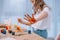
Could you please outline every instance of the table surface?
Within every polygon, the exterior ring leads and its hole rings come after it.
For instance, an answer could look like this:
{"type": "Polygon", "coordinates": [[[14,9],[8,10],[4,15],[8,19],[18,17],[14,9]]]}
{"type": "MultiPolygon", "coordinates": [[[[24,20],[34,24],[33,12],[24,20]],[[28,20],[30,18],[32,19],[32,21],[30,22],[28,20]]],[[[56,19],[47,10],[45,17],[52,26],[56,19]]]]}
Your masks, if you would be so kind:
{"type": "Polygon", "coordinates": [[[0,40],[2,37],[2,39],[10,37],[10,38],[14,38],[16,40],[45,40],[43,37],[39,36],[36,34],[35,33],[29,34],[26,32],[18,33],[20,32],[16,33],[15,34],[17,35],[12,35],[8,33],[5,35],[0,33],[0,40]]]}

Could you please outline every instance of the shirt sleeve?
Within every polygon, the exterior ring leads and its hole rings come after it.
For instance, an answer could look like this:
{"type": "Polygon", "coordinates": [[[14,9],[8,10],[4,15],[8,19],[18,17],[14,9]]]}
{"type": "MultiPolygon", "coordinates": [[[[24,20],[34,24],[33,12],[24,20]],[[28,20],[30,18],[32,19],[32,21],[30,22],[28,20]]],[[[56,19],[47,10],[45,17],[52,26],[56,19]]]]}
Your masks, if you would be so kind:
{"type": "Polygon", "coordinates": [[[42,13],[45,12],[49,13],[50,9],[47,7],[45,7],[42,12],[42,13]]]}
{"type": "Polygon", "coordinates": [[[37,13],[39,14],[35,16],[36,21],[40,15],[41,17],[41,13],[42,14],[46,13],[44,12],[48,13],[49,16],[50,14],[49,15],[50,9],[47,7],[46,7],[39,13],[37,13]]]}

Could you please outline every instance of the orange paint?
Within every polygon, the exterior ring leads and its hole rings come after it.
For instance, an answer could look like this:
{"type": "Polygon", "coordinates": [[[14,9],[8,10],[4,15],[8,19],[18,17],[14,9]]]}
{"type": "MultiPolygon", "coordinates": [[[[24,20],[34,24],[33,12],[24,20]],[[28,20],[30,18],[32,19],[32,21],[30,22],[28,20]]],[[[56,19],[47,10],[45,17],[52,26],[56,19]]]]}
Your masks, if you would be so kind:
{"type": "Polygon", "coordinates": [[[23,32],[21,28],[18,26],[17,29],[17,31],[22,32],[23,32]]]}
{"type": "Polygon", "coordinates": [[[18,18],[18,22],[21,22],[21,20],[22,19],[18,18]]]}
{"type": "Polygon", "coordinates": [[[17,30],[20,30],[20,27],[17,27],[17,30]]]}
{"type": "Polygon", "coordinates": [[[37,21],[33,18],[31,18],[30,22],[33,23],[35,23],[37,21]]]}
{"type": "Polygon", "coordinates": [[[6,30],[9,30],[9,26],[6,26],[6,30]]]}

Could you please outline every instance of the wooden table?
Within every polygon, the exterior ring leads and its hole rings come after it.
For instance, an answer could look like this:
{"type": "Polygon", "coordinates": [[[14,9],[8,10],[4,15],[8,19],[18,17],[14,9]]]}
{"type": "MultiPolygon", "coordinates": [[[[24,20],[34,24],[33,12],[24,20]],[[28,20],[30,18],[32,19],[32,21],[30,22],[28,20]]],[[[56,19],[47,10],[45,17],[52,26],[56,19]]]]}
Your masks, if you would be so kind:
{"type": "MultiPolygon", "coordinates": [[[[16,33],[16,35],[12,35],[8,33],[6,34],[4,38],[10,37],[15,39],[18,40],[47,40],[43,38],[44,37],[39,36],[36,34],[35,33],[29,34],[25,32],[21,32],[23,33],[16,33]]],[[[0,36],[1,36],[1,35],[0,34],[0,36]]]]}

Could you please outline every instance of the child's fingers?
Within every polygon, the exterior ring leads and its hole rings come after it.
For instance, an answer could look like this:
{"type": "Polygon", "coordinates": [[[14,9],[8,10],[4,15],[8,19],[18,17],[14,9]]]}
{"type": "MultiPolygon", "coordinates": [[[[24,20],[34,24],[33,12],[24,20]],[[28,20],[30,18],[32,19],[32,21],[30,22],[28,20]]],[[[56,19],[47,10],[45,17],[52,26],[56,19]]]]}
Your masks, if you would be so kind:
{"type": "Polygon", "coordinates": [[[27,16],[31,18],[31,17],[28,13],[27,16]]]}
{"type": "Polygon", "coordinates": [[[30,21],[26,18],[23,18],[28,21],[30,21]]]}
{"type": "Polygon", "coordinates": [[[24,16],[30,20],[31,18],[28,14],[24,14],[26,15],[24,16]]]}
{"type": "Polygon", "coordinates": [[[25,17],[24,19],[28,21],[30,21],[32,19],[30,18],[25,17]]]}
{"type": "Polygon", "coordinates": [[[26,14],[24,19],[30,22],[30,23],[34,23],[35,21],[34,14],[32,14],[32,17],[27,14],[26,14]]]}
{"type": "Polygon", "coordinates": [[[32,19],[28,20],[30,19],[25,18],[23,18],[29,22],[31,22],[32,19]]]}
{"type": "Polygon", "coordinates": [[[34,18],[34,14],[32,14],[32,18],[34,18]]]}

